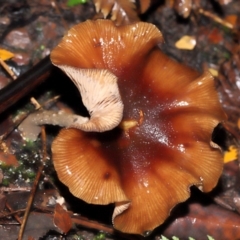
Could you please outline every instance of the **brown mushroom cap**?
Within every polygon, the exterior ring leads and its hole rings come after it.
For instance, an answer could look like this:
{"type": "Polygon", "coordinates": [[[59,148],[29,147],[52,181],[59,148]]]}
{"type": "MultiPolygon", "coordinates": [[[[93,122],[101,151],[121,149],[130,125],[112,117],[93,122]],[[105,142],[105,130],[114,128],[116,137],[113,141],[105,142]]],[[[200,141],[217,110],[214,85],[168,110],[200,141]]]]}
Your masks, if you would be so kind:
{"type": "Polygon", "coordinates": [[[52,62],[59,67],[66,66],[81,68],[107,69],[117,77],[119,90],[124,106],[122,123],[111,131],[100,133],[83,132],[77,129],[63,129],[54,142],[52,148],[54,165],[60,180],[69,187],[71,192],[76,196],[90,203],[103,204],[115,202],[116,206],[113,217],[115,228],[123,232],[143,234],[153,229],[165,221],[173,207],[178,203],[186,200],[189,196],[189,189],[191,185],[196,185],[206,192],[215,187],[222,170],[223,163],[220,151],[212,148],[210,144],[213,129],[219,122],[224,120],[225,116],[219,103],[212,76],[207,71],[201,75],[195,71],[172,60],[162,53],[157,46],[162,40],[162,36],[158,29],[151,24],[141,22],[131,25],[116,28],[111,21],[103,20],[84,22],[72,28],[51,54],[52,62]]]}
{"type": "Polygon", "coordinates": [[[58,46],[54,48],[50,55],[52,63],[60,68],[64,65],[67,66],[91,69],[107,69],[115,75],[117,76],[121,73],[121,69],[125,70],[127,66],[131,67],[131,61],[134,61],[136,66],[150,51],[160,43],[163,42],[162,34],[155,26],[150,24],[139,22],[135,24],[119,27],[115,27],[113,22],[108,20],[102,20],[92,21],[88,20],[71,28],[61,41],[58,46]]]}

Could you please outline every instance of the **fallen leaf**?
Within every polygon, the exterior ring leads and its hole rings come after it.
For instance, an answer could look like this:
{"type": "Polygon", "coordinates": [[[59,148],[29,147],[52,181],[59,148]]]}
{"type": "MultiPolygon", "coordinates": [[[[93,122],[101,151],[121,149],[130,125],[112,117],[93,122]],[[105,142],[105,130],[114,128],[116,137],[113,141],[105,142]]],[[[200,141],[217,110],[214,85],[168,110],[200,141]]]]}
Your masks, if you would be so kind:
{"type": "Polygon", "coordinates": [[[237,20],[237,15],[228,15],[223,19],[228,22],[234,26],[236,26],[237,20]]]}
{"type": "Polygon", "coordinates": [[[14,54],[11,52],[4,49],[1,49],[0,47],[0,57],[3,61],[8,60],[13,57],[14,57],[14,54]]]}
{"type": "Polygon", "coordinates": [[[215,77],[219,76],[218,75],[218,71],[216,69],[210,68],[208,69],[211,74],[215,77]]]}
{"type": "Polygon", "coordinates": [[[234,146],[230,146],[228,150],[229,151],[225,151],[224,156],[224,163],[228,163],[229,162],[237,159],[238,155],[238,149],[234,146]]]}
{"type": "Polygon", "coordinates": [[[214,239],[218,240],[222,239],[227,240],[240,239],[240,215],[234,212],[225,209],[214,204],[211,204],[204,206],[198,203],[191,203],[188,208],[184,216],[179,217],[172,221],[169,225],[163,232],[164,236],[169,237],[174,235],[181,239],[188,239],[189,236],[195,239],[207,239],[207,236],[210,236],[214,239]]]}
{"type": "Polygon", "coordinates": [[[6,153],[5,153],[1,151],[0,152],[0,163],[5,165],[8,166],[12,166],[16,167],[19,166],[18,160],[16,158],[14,154],[6,153]]]}
{"type": "Polygon", "coordinates": [[[175,44],[176,48],[184,50],[193,50],[196,45],[196,38],[194,36],[190,36],[186,35],[184,36],[178,40],[175,44]]]}
{"type": "Polygon", "coordinates": [[[70,216],[68,212],[58,203],[57,203],[55,207],[55,208],[54,214],[53,221],[55,225],[61,232],[66,234],[72,227],[72,221],[70,216]]]}
{"type": "Polygon", "coordinates": [[[208,37],[209,41],[214,44],[218,44],[222,42],[223,40],[223,36],[219,29],[217,28],[215,28],[209,32],[208,37]]]}
{"type": "MultiPolygon", "coordinates": [[[[135,1],[123,0],[93,0],[95,7],[97,13],[101,13],[104,18],[106,18],[111,15],[111,20],[114,21],[117,26],[122,25],[128,24],[134,22],[139,21],[138,15],[136,10],[136,6],[134,2],[135,1]]],[[[142,12],[146,6],[145,6],[141,6],[143,7],[142,12]]],[[[151,1],[146,1],[149,2],[151,1]]]]}

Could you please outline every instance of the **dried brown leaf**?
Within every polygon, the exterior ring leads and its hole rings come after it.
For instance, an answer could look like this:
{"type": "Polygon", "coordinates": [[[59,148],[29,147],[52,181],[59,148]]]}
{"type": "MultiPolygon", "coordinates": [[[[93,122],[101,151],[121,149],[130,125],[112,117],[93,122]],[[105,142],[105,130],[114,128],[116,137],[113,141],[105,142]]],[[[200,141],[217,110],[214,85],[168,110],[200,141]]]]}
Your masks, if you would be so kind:
{"type": "Polygon", "coordinates": [[[195,239],[203,239],[203,236],[209,235],[216,239],[232,240],[233,239],[240,239],[240,215],[233,212],[225,209],[213,204],[203,206],[197,203],[192,203],[194,204],[190,204],[188,212],[185,216],[175,219],[167,228],[164,232],[164,235],[167,237],[175,235],[180,239],[186,239],[190,236],[195,239]]]}
{"type": "Polygon", "coordinates": [[[108,18],[115,22],[116,25],[123,25],[138,21],[140,21],[139,20],[134,2],[127,0],[94,0],[95,7],[97,13],[102,13],[102,14],[105,19],[108,18]]]}
{"type": "Polygon", "coordinates": [[[72,222],[71,218],[69,214],[61,205],[57,203],[55,207],[54,216],[53,221],[56,227],[63,233],[67,233],[72,227],[72,222]]]}
{"type": "Polygon", "coordinates": [[[33,240],[35,239],[31,236],[28,236],[28,240],[33,240]]]}
{"type": "Polygon", "coordinates": [[[17,167],[19,165],[18,161],[15,156],[15,155],[9,153],[5,153],[1,151],[0,154],[0,162],[1,162],[8,166],[13,166],[17,167]]]}

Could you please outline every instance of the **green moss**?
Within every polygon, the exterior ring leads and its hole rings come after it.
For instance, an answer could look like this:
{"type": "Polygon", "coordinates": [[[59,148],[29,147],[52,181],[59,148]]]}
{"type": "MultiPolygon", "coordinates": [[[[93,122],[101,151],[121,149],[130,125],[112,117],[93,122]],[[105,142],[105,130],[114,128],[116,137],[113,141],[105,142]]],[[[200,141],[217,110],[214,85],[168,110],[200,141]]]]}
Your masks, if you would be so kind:
{"type": "Polygon", "coordinates": [[[86,0],[68,0],[67,5],[68,7],[72,7],[80,4],[84,4],[88,1],[86,0]]]}
{"type": "Polygon", "coordinates": [[[32,105],[34,104],[28,103],[26,104],[21,108],[19,109],[14,112],[13,112],[12,116],[14,120],[15,119],[18,118],[18,117],[23,115],[24,114],[28,112],[34,111],[35,107],[32,105]]]}
{"type": "Polygon", "coordinates": [[[227,60],[229,60],[231,57],[231,53],[230,53],[226,51],[226,52],[223,53],[224,58],[227,60]]]}
{"type": "Polygon", "coordinates": [[[4,183],[5,186],[11,183],[23,182],[23,181],[27,182],[31,181],[35,178],[36,172],[38,168],[41,163],[40,161],[41,157],[39,153],[39,149],[41,149],[41,142],[40,140],[35,142],[30,141],[26,141],[23,145],[19,145],[18,148],[20,148],[16,151],[15,155],[18,160],[19,164],[17,167],[7,165],[3,162],[0,162],[0,168],[2,171],[5,180],[4,183]]]}
{"type": "Polygon", "coordinates": [[[6,165],[6,163],[0,160],[0,169],[4,170],[3,171],[9,168],[10,167],[6,165]]]}
{"type": "Polygon", "coordinates": [[[100,233],[102,232],[99,233],[95,236],[93,240],[105,240],[106,238],[106,234],[104,233],[100,233]]]}
{"type": "Polygon", "coordinates": [[[31,180],[35,179],[36,173],[33,171],[29,169],[27,170],[26,171],[26,177],[31,180]]]}
{"type": "Polygon", "coordinates": [[[23,150],[30,151],[36,151],[38,149],[38,145],[37,141],[25,140],[27,141],[23,144],[22,148],[23,146],[23,150]]]}
{"type": "Polygon", "coordinates": [[[9,179],[5,178],[3,178],[1,185],[5,186],[5,187],[9,186],[10,182],[9,179]]]}
{"type": "Polygon", "coordinates": [[[83,237],[76,234],[72,236],[71,236],[73,240],[85,240],[83,237]]]}

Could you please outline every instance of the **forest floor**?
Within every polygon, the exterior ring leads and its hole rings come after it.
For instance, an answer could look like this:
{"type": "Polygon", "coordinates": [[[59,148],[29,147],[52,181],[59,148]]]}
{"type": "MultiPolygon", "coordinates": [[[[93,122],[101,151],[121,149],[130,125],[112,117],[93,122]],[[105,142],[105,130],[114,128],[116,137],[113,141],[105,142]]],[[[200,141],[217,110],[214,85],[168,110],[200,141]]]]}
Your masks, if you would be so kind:
{"type": "MultiPolygon", "coordinates": [[[[37,87],[33,85],[22,86],[22,89],[32,89],[15,102],[15,95],[11,98],[12,103],[2,111],[0,106],[0,134],[1,138],[0,149],[0,239],[10,240],[17,239],[22,230],[23,239],[95,239],[202,239],[228,240],[240,239],[240,176],[238,155],[240,138],[240,6],[238,0],[226,1],[195,1],[189,17],[183,18],[173,7],[173,1],[155,1],[147,12],[140,16],[142,21],[155,24],[162,32],[165,41],[160,47],[162,51],[172,58],[201,72],[207,69],[214,75],[216,86],[222,106],[228,116],[228,120],[219,128],[217,140],[223,149],[224,162],[224,169],[217,188],[212,193],[204,194],[193,188],[191,198],[172,211],[170,218],[149,236],[144,238],[136,235],[129,235],[114,231],[111,221],[113,206],[96,206],[87,204],[71,195],[68,190],[58,179],[51,160],[51,143],[59,131],[58,127],[46,127],[46,136],[39,137],[37,141],[29,141],[24,139],[17,127],[22,119],[36,108],[37,102],[49,109],[64,109],[68,111],[75,111],[77,107],[74,100],[80,97],[73,87],[59,70],[49,67],[44,70],[39,66],[39,71],[50,71],[50,75],[37,87]],[[28,218],[24,214],[28,207],[27,203],[31,197],[35,197],[28,218]],[[63,196],[66,202],[67,211],[60,205],[63,196]],[[23,230],[21,226],[26,219],[27,223],[23,230]],[[189,36],[188,40],[184,40],[183,36],[189,36]]],[[[0,0],[0,58],[8,67],[0,66],[0,103],[4,101],[3,96],[11,94],[11,90],[9,86],[13,86],[14,79],[27,73],[32,74],[31,69],[44,59],[48,57],[51,51],[59,42],[67,30],[76,24],[93,18],[95,14],[94,4],[90,0],[83,4],[68,6],[69,1],[65,0],[48,1],[44,0],[10,0],[0,0]]]]}

